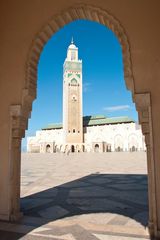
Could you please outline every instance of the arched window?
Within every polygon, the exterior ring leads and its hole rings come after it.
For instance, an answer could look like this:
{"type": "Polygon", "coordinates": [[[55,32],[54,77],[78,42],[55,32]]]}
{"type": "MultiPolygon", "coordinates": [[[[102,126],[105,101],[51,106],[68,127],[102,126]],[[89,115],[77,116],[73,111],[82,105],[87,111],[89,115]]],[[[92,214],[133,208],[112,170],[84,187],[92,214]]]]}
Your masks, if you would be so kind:
{"type": "Polygon", "coordinates": [[[99,152],[99,144],[95,144],[95,152],[99,152]]]}
{"type": "Polygon", "coordinates": [[[137,151],[138,149],[138,138],[136,134],[131,134],[128,139],[128,147],[131,152],[137,151]]]}
{"type": "Polygon", "coordinates": [[[71,85],[74,86],[76,86],[77,85],[77,81],[74,77],[71,81],[71,85]]]}
{"type": "Polygon", "coordinates": [[[118,152],[123,151],[123,141],[124,141],[122,136],[120,135],[116,135],[114,139],[115,151],[116,151],[118,152]]]}
{"type": "Polygon", "coordinates": [[[75,152],[75,148],[73,144],[71,147],[71,152],[75,152]]]}
{"type": "Polygon", "coordinates": [[[46,146],[46,153],[50,153],[51,151],[50,147],[51,149],[51,147],[48,143],[46,146]]]}
{"type": "Polygon", "coordinates": [[[120,146],[118,146],[117,149],[118,152],[122,151],[121,150],[120,146]]]}
{"type": "Polygon", "coordinates": [[[71,54],[71,61],[75,60],[76,54],[75,56],[75,51],[72,51],[71,54]]]}
{"type": "Polygon", "coordinates": [[[137,150],[135,146],[134,146],[132,146],[131,151],[132,152],[138,151],[137,150]]]}

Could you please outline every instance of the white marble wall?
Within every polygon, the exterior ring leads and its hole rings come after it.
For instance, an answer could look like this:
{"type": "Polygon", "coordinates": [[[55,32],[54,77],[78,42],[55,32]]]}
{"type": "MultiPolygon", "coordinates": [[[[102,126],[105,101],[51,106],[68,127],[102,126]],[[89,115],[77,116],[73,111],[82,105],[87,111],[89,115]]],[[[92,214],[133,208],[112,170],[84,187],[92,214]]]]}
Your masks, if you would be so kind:
{"type": "Polygon", "coordinates": [[[88,144],[92,144],[92,142],[105,142],[110,145],[111,145],[111,150],[114,151],[119,147],[124,151],[129,151],[132,146],[135,146],[139,152],[141,150],[145,150],[145,148],[144,137],[143,137],[140,125],[139,125],[135,123],[124,123],[120,124],[115,124],[100,126],[96,126],[88,127],[86,128],[86,132],[84,135],[84,142],[88,144]]]}
{"type": "MultiPolygon", "coordinates": [[[[84,139],[85,151],[90,152],[94,152],[93,146],[97,143],[102,144],[103,141],[104,145],[111,145],[111,151],[132,151],[130,150],[142,151],[146,150],[145,144],[140,125],[133,123],[123,123],[121,124],[115,124],[96,126],[86,127],[86,133],[84,133],[84,139]]],[[[52,152],[57,151],[61,152],[70,149],[71,145],[74,145],[77,150],[77,144],[75,143],[70,144],[67,148],[67,145],[63,143],[63,129],[57,129],[55,130],[42,130],[36,132],[36,136],[32,137],[28,137],[27,142],[27,152],[44,152],[48,151],[52,152]],[[48,144],[52,149],[46,148],[48,144]]],[[[78,148],[81,149],[81,147],[78,148]]]]}

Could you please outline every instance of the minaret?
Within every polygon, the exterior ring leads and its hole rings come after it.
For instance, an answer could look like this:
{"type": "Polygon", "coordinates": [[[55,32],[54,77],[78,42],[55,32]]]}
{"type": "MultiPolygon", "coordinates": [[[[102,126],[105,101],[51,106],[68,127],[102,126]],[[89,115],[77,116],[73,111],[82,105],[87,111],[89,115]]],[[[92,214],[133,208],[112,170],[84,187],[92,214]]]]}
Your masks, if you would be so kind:
{"type": "Polygon", "coordinates": [[[69,46],[67,52],[67,56],[64,63],[63,68],[63,123],[64,139],[64,143],[69,143],[73,144],[78,143],[82,143],[83,141],[83,129],[82,116],[83,118],[82,109],[82,60],[78,60],[78,48],[74,45],[73,41],[73,37],[71,43],[69,46]]]}

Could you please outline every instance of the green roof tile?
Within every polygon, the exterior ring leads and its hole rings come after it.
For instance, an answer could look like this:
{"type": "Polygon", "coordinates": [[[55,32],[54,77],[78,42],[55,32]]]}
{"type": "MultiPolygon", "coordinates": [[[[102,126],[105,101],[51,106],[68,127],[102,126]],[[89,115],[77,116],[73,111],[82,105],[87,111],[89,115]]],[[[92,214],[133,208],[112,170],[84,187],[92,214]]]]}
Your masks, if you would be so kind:
{"type": "MultiPolygon", "coordinates": [[[[123,123],[128,123],[135,122],[135,121],[127,116],[115,117],[110,118],[106,117],[103,115],[97,115],[93,116],[84,116],[83,119],[83,125],[84,127],[91,126],[103,125],[123,123]]],[[[52,123],[54,124],[49,124],[49,125],[41,129],[43,130],[60,129],[62,128],[62,124],[60,123],[52,123]]]]}
{"type": "Polygon", "coordinates": [[[96,119],[94,120],[99,119],[105,119],[107,118],[103,115],[94,115],[92,116],[84,116],[83,119],[84,121],[90,119],[94,119],[92,120],[96,119]]]}
{"type": "Polygon", "coordinates": [[[86,119],[83,121],[83,125],[87,127],[88,126],[100,125],[111,124],[125,123],[134,122],[134,120],[126,116],[123,116],[121,117],[104,118],[98,119],[94,118],[94,119],[92,118],[88,119],[88,122],[86,119]]]}
{"type": "Polygon", "coordinates": [[[43,128],[41,129],[44,130],[57,129],[61,129],[62,128],[62,124],[60,123],[52,123],[54,124],[50,124],[43,128]]]}

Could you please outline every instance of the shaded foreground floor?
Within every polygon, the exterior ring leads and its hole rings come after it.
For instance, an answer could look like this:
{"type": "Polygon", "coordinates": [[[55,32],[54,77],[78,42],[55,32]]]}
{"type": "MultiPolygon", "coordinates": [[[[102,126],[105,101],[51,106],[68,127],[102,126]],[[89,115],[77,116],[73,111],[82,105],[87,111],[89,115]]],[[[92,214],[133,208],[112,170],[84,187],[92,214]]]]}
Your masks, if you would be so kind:
{"type": "Polygon", "coordinates": [[[24,216],[19,223],[15,224],[0,223],[0,239],[39,239],[84,240],[124,240],[149,239],[148,233],[146,228],[148,219],[147,188],[146,162],[145,153],[121,153],[89,154],[72,154],[68,156],[59,154],[22,154],[22,193],[21,206],[24,216]]]}

